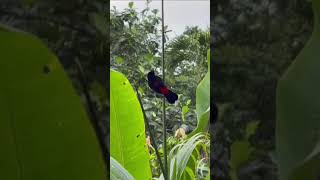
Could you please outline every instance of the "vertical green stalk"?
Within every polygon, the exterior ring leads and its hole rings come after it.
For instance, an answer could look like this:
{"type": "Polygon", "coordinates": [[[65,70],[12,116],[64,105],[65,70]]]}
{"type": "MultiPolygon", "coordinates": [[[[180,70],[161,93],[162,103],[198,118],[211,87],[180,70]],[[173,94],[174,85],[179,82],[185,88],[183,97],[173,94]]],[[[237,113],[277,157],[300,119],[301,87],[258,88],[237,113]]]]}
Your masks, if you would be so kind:
{"type": "Polygon", "coordinates": [[[158,150],[158,147],[155,136],[149,124],[149,120],[148,120],[146,115],[145,112],[141,99],[138,89],[138,88],[135,87],[135,90],[137,94],[138,100],[140,104],[141,109],[143,113],[144,118],[146,127],[150,135],[152,143],[154,146],[154,147],[158,161],[160,165],[160,167],[163,173],[165,172],[165,170],[161,160],[160,154],[158,150]]]}
{"type": "MultiPolygon", "coordinates": [[[[163,117],[162,115],[163,123],[163,139],[164,157],[164,169],[165,171],[163,173],[165,178],[163,179],[167,180],[168,178],[167,158],[167,154],[166,137],[166,118],[165,101],[165,97],[163,97],[163,117]]],[[[165,65],[164,56],[165,52],[164,48],[165,40],[164,23],[164,0],[162,0],[162,66],[163,82],[165,85],[165,65]]]]}

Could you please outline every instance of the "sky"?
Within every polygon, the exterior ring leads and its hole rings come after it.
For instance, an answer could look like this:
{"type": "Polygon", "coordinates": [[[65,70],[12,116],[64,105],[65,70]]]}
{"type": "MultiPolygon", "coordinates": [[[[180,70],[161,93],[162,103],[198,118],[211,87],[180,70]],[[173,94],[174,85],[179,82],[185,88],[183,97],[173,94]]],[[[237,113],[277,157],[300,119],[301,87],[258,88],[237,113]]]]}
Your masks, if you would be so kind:
{"type": "MultiPolygon", "coordinates": [[[[210,24],[210,0],[164,0],[164,15],[165,25],[169,25],[168,29],[173,31],[166,34],[171,38],[176,36],[182,34],[186,26],[198,26],[202,29],[208,28],[210,24]]],[[[121,10],[128,7],[129,0],[111,0],[110,7],[116,6],[118,10],[121,10]]],[[[145,0],[133,0],[134,4],[134,8],[136,8],[139,12],[146,7],[145,0]]],[[[153,0],[150,4],[150,9],[157,9],[161,10],[161,0],[153,0]]],[[[161,15],[161,12],[158,13],[161,15]]]]}

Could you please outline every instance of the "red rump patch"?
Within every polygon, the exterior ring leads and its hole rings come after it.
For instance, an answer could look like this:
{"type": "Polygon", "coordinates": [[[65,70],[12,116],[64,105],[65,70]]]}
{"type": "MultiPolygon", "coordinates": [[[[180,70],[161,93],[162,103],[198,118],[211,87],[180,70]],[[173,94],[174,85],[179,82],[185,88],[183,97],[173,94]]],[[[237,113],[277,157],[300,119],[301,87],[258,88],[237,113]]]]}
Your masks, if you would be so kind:
{"type": "Polygon", "coordinates": [[[164,87],[160,87],[160,91],[162,95],[163,94],[165,96],[169,93],[169,89],[168,91],[167,87],[163,86],[164,87]]]}

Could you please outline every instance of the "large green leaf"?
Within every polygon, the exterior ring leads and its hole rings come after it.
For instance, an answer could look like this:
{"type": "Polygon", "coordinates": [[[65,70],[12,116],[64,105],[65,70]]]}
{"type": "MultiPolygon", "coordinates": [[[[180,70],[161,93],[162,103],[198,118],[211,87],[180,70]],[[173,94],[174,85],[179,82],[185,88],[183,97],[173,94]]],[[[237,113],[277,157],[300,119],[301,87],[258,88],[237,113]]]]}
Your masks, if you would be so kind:
{"type": "Polygon", "coordinates": [[[125,168],[133,175],[135,179],[144,179],[146,180],[151,179],[151,170],[149,164],[149,155],[148,150],[146,144],[145,129],[143,115],[140,106],[139,102],[135,93],[127,78],[122,74],[111,69],[110,90],[110,110],[111,114],[110,118],[110,139],[111,155],[125,168]]]}
{"type": "Polygon", "coordinates": [[[320,158],[320,150],[319,146],[320,138],[320,85],[319,81],[320,73],[320,60],[319,62],[320,53],[319,49],[320,45],[320,13],[320,1],[316,0],[313,0],[314,20],[314,30],[311,38],[278,82],[277,91],[277,105],[276,140],[277,155],[279,164],[280,180],[295,179],[315,179],[319,176],[320,158]]]}
{"type": "Polygon", "coordinates": [[[111,179],[114,180],[112,179],[119,180],[117,179],[123,180],[121,179],[130,180],[134,180],[133,176],[118,162],[112,157],[110,157],[110,163],[111,167],[110,165],[111,179]]]}
{"type": "Polygon", "coordinates": [[[196,91],[196,109],[198,121],[201,117],[202,116],[208,111],[208,108],[210,108],[210,64],[210,52],[208,49],[208,54],[207,58],[208,62],[208,71],[204,78],[199,84],[196,91]]]}
{"type": "Polygon", "coordinates": [[[31,35],[10,30],[5,27],[1,27],[0,34],[0,139],[0,179],[9,180],[68,180],[72,179],[83,180],[91,179],[96,180],[106,179],[104,164],[101,151],[95,134],[80,99],[77,95],[55,55],[50,52],[38,39],[31,35]]]}
{"type": "Polygon", "coordinates": [[[196,91],[196,108],[198,123],[196,128],[193,132],[188,135],[188,137],[190,137],[197,133],[205,131],[205,130],[208,125],[209,118],[210,114],[210,52],[209,49],[207,54],[208,66],[208,71],[204,78],[199,84],[196,91]]]}

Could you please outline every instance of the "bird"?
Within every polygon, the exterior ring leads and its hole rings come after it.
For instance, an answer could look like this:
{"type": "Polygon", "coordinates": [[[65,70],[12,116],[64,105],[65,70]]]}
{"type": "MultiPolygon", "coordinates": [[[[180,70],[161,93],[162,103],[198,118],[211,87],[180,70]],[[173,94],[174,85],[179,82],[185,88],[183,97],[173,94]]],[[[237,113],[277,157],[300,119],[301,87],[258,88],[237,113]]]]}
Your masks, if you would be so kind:
{"type": "Polygon", "coordinates": [[[178,99],[178,95],[172,91],[167,88],[167,86],[165,86],[162,79],[158,76],[156,76],[154,71],[152,69],[148,74],[147,76],[148,80],[148,84],[151,89],[158,93],[164,95],[167,100],[170,104],[174,104],[177,99],[178,99]]]}

